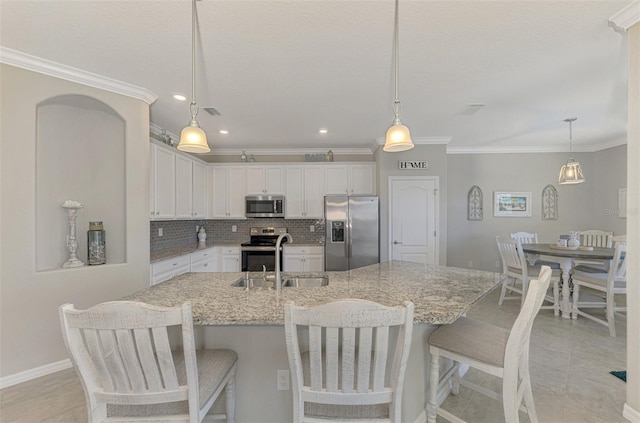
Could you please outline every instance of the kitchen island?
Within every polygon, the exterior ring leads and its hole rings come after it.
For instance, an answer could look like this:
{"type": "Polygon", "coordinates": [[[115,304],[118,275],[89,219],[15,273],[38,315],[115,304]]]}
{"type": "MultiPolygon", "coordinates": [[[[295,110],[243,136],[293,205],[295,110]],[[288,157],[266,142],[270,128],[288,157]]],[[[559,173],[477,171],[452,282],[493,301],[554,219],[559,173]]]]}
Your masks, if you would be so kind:
{"type": "MultiPolygon", "coordinates": [[[[198,346],[210,348],[232,348],[239,354],[237,381],[236,414],[239,423],[292,422],[292,392],[276,390],[276,371],[288,369],[284,330],[284,317],[283,306],[288,300],[300,305],[311,306],[342,298],[360,298],[391,306],[397,306],[408,300],[415,304],[414,330],[403,395],[403,421],[412,422],[424,421],[425,394],[428,388],[429,365],[426,338],[438,325],[452,323],[502,281],[502,274],[457,268],[392,261],[343,272],[325,272],[329,279],[328,286],[300,288],[283,288],[280,294],[273,290],[261,288],[246,289],[231,285],[246,273],[188,273],[123,298],[163,306],[174,306],[186,301],[191,301],[198,346]]],[[[292,275],[285,272],[282,279],[292,275]]]]}

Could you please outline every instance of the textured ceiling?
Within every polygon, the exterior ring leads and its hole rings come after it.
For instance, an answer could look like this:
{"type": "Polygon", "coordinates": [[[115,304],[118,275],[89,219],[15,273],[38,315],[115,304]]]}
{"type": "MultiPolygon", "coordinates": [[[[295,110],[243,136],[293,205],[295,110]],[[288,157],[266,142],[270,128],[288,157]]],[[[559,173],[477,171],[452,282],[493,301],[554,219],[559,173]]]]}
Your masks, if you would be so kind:
{"type": "MultiPolygon", "coordinates": [[[[449,151],[567,151],[569,131],[563,119],[574,116],[574,150],[590,151],[626,142],[626,37],[608,27],[608,19],[631,1],[400,1],[400,82],[401,116],[418,142],[448,140],[449,151]],[[462,114],[469,103],[483,103],[487,105],[474,115],[462,114]]],[[[200,107],[215,107],[222,116],[211,116],[202,110],[197,117],[214,151],[270,148],[371,149],[393,120],[393,1],[233,1],[205,0],[197,2],[199,22],[197,49],[197,97],[200,107]],[[329,129],[326,135],[317,134],[320,127],[329,129]],[[219,129],[229,130],[229,135],[218,134],[219,129]]],[[[0,42],[2,46],[146,88],[160,96],[150,109],[152,122],[176,134],[189,120],[188,102],[176,102],[171,95],[181,93],[191,98],[191,1],[0,1],[0,42]]]]}

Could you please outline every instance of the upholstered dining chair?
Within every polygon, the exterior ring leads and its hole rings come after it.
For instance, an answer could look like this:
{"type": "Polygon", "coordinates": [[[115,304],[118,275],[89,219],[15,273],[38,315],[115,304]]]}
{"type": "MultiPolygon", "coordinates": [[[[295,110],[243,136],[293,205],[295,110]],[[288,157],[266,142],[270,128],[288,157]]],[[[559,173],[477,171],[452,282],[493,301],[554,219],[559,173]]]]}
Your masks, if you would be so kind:
{"type": "MultiPolygon", "coordinates": [[[[584,231],[579,231],[580,245],[588,247],[600,247],[611,248],[612,246],[613,232],[598,230],[586,230],[584,231]]],[[[573,267],[577,270],[581,270],[594,273],[607,273],[609,263],[601,260],[588,260],[583,259],[579,260],[574,260],[573,267]],[[583,266],[589,266],[586,268],[583,266]]]]}
{"type": "Polygon", "coordinates": [[[616,304],[616,295],[626,295],[626,236],[619,236],[612,239],[615,244],[615,252],[607,273],[575,270],[572,277],[574,286],[572,316],[576,320],[578,315],[585,317],[607,326],[612,337],[616,337],[615,324],[615,316],[617,312],[626,311],[626,306],[620,306],[616,304]],[[591,308],[606,308],[606,320],[583,310],[591,308]],[[582,288],[587,288],[598,295],[594,301],[587,301],[582,288]]]}
{"type": "Polygon", "coordinates": [[[65,304],[58,309],[64,341],[73,364],[83,385],[88,412],[88,422],[186,422],[193,423],[226,417],[227,422],[234,423],[235,401],[235,377],[237,365],[237,355],[234,351],[222,349],[195,350],[191,306],[188,302],[176,307],[167,308],[129,301],[116,301],[99,304],[86,310],[76,310],[72,304],[65,304]],[[175,351],[171,351],[167,327],[181,326],[182,346],[175,351]],[[226,415],[207,414],[223,389],[225,393],[226,415]]]}
{"type": "MultiPolygon", "coordinates": [[[[515,233],[510,233],[510,238],[518,240],[522,244],[538,244],[538,233],[518,232],[515,233]]],[[[533,266],[539,267],[543,265],[547,265],[553,269],[560,269],[559,263],[550,261],[541,260],[536,256],[530,256],[524,255],[527,257],[527,261],[533,266]]]]}
{"type": "Polygon", "coordinates": [[[495,326],[479,321],[463,317],[449,325],[443,325],[429,336],[428,341],[431,358],[427,419],[428,423],[435,423],[437,414],[454,423],[463,421],[448,411],[442,409],[437,402],[439,387],[444,388],[452,376],[455,378],[451,392],[456,395],[461,384],[496,399],[502,398],[506,423],[519,422],[518,413],[521,408],[523,400],[531,422],[538,422],[531,387],[529,369],[529,347],[532,325],[543,301],[551,279],[551,269],[547,266],[543,266],[537,279],[531,281],[525,301],[515,322],[510,330],[495,326]],[[460,364],[464,364],[495,376],[502,378],[502,395],[458,377],[460,364]],[[440,379],[440,356],[453,361],[453,367],[440,379]]]}
{"type": "MultiPolygon", "coordinates": [[[[496,241],[501,258],[503,267],[503,272],[507,277],[503,280],[499,302],[500,306],[505,299],[520,299],[523,305],[527,291],[530,278],[538,277],[541,267],[531,265],[526,260],[520,243],[518,239],[508,239],[497,236],[496,241]],[[507,296],[508,293],[512,293],[521,294],[518,296],[507,296]]],[[[552,295],[543,298],[553,304],[541,307],[544,309],[553,309],[555,317],[560,314],[559,291],[559,286],[561,279],[561,270],[555,267],[552,271],[552,295]]]]}
{"type": "Polygon", "coordinates": [[[309,308],[297,306],[292,302],[285,304],[285,330],[287,351],[292,380],[293,402],[293,423],[322,421],[320,417],[327,417],[336,421],[353,421],[355,416],[364,416],[367,422],[379,417],[381,421],[401,423],[401,406],[404,378],[412,335],[414,305],[410,301],[399,307],[387,307],[373,302],[356,299],[347,299],[335,301],[309,308]],[[391,328],[397,331],[397,338],[390,333],[391,328]],[[308,346],[302,341],[308,339],[308,346]]]}

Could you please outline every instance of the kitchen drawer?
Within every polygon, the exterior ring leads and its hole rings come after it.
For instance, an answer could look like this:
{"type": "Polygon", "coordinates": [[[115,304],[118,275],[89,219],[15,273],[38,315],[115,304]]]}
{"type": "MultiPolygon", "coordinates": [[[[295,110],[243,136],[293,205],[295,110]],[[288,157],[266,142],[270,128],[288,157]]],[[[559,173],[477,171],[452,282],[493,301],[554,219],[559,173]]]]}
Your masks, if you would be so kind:
{"type": "Polygon", "coordinates": [[[214,256],[215,256],[213,248],[209,248],[207,249],[201,250],[191,253],[191,263],[192,265],[197,263],[201,261],[208,260],[208,259],[213,260],[214,256]]]}
{"type": "MultiPolygon", "coordinates": [[[[153,264],[152,267],[152,276],[156,276],[161,274],[161,273],[174,271],[180,268],[186,267],[188,272],[190,264],[190,255],[183,255],[175,258],[161,261],[153,264]]],[[[187,272],[183,272],[179,274],[186,273],[187,272]]]]}
{"type": "Polygon", "coordinates": [[[296,246],[288,245],[284,247],[285,254],[290,255],[307,255],[324,254],[324,246],[296,246]]]}
{"type": "Polygon", "coordinates": [[[212,255],[209,259],[202,260],[198,262],[191,265],[190,271],[193,272],[214,272],[215,270],[215,261],[212,255]]]}
{"type": "Polygon", "coordinates": [[[224,247],[220,247],[220,250],[221,254],[240,254],[240,247],[238,246],[222,246],[224,247]]]}

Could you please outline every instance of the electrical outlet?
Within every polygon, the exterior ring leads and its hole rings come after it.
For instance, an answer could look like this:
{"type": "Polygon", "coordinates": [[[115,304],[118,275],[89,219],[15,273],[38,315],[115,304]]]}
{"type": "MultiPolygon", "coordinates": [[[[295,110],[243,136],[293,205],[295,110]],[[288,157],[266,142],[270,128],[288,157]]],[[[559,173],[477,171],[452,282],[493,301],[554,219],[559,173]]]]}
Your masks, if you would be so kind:
{"type": "Polygon", "coordinates": [[[236,225],[232,225],[231,230],[233,232],[237,232],[237,227],[236,225]]]}
{"type": "Polygon", "coordinates": [[[467,266],[468,264],[468,268],[472,268],[473,266],[473,265],[472,261],[468,261],[467,266]]]}
{"type": "Polygon", "coordinates": [[[310,232],[315,232],[315,227],[314,225],[310,225],[310,232]]]}
{"type": "Polygon", "coordinates": [[[282,390],[286,391],[290,389],[290,375],[289,370],[277,370],[277,390],[282,390]]]}
{"type": "Polygon", "coordinates": [[[158,236],[163,236],[163,228],[158,228],[158,236]]]}
{"type": "Polygon", "coordinates": [[[495,262],[495,266],[496,268],[500,268],[500,261],[496,260],[495,262]]]}

